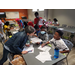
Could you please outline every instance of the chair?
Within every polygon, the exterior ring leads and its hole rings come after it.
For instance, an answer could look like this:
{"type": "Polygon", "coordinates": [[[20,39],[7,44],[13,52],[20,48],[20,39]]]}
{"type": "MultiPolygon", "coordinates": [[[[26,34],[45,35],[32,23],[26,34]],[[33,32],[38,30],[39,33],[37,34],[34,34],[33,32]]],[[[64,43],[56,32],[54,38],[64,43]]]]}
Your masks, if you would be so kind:
{"type": "Polygon", "coordinates": [[[68,41],[70,40],[63,39],[63,40],[68,47],[69,49],[68,55],[67,53],[66,58],[67,65],[68,65],[68,61],[67,58],[69,54],[70,53],[73,46],[72,42],[68,41]]]}
{"type": "Polygon", "coordinates": [[[49,40],[53,38],[53,34],[48,34],[49,40]]]}
{"type": "Polygon", "coordinates": [[[67,25],[66,24],[62,24],[62,27],[67,27],[67,25]]]}

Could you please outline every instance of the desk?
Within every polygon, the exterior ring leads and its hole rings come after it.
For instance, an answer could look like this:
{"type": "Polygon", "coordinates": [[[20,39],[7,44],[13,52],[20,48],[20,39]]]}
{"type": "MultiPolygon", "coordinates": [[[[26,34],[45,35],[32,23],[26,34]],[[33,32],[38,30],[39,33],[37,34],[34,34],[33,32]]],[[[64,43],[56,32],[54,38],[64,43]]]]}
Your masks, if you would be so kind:
{"type": "Polygon", "coordinates": [[[52,57],[52,61],[47,61],[44,63],[43,63],[37,59],[35,57],[40,53],[38,52],[42,52],[43,51],[36,49],[40,46],[36,45],[33,45],[34,49],[34,53],[30,53],[24,54],[22,55],[28,66],[29,65],[51,65],[56,63],[64,59],[65,58],[67,57],[63,55],[64,54],[59,53],[59,58],[54,60],[53,61],[54,50],[52,47],[51,50],[48,52],[52,55],[51,59],[52,57]]]}
{"type": "Polygon", "coordinates": [[[69,28],[65,27],[67,28],[62,28],[58,27],[57,29],[59,29],[67,32],[74,33],[75,33],[75,29],[73,28],[69,28]]]}

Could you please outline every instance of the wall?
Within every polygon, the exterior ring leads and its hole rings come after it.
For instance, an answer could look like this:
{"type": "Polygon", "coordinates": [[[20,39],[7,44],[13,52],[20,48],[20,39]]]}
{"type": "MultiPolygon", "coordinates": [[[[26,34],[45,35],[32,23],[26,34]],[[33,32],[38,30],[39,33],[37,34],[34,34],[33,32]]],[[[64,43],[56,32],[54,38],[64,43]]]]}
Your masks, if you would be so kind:
{"type": "Polygon", "coordinates": [[[59,23],[61,24],[59,25],[66,24],[69,26],[71,26],[69,25],[74,26],[75,24],[75,9],[54,9],[53,12],[53,18],[57,18],[59,23]]]}
{"type": "MultiPolygon", "coordinates": [[[[48,14],[47,16],[48,12],[46,8],[44,11],[40,11],[38,10],[36,11],[40,14],[38,15],[44,19],[48,19],[48,14]]],[[[34,13],[36,12],[32,12],[32,9],[28,9],[28,18],[30,21],[34,21],[35,16],[34,13]]]]}
{"type": "Polygon", "coordinates": [[[48,19],[52,19],[50,20],[53,21],[53,9],[48,9],[48,19]]]}
{"type": "MultiPolygon", "coordinates": [[[[0,9],[0,12],[14,12],[18,11],[19,13],[19,14],[20,20],[22,16],[26,16],[28,19],[28,10],[26,9],[0,9]]],[[[15,20],[13,19],[5,19],[8,20],[15,20]]]]}

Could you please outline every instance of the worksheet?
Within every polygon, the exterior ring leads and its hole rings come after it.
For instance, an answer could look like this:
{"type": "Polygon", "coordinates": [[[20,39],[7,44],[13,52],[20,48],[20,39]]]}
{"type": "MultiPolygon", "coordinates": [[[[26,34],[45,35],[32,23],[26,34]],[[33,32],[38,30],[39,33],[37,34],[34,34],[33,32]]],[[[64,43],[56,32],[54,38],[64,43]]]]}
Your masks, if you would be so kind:
{"type": "Polygon", "coordinates": [[[32,42],[33,43],[42,42],[42,40],[37,37],[33,37],[35,38],[30,38],[32,42]]]}
{"type": "Polygon", "coordinates": [[[44,46],[45,47],[39,46],[38,49],[44,51],[49,51],[51,48],[52,47],[44,46]]]}
{"type": "Polygon", "coordinates": [[[35,58],[42,62],[43,63],[46,61],[51,61],[52,59],[51,58],[51,54],[50,56],[49,52],[40,52],[39,55],[38,54],[35,58]]]}
{"type": "Polygon", "coordinates": [[[30,47],[26,47],[26,45],[23,50],[24,51],[30,51],[27,53],[34,53],[34,49],[33,45],[30,45],[30,47]]]}

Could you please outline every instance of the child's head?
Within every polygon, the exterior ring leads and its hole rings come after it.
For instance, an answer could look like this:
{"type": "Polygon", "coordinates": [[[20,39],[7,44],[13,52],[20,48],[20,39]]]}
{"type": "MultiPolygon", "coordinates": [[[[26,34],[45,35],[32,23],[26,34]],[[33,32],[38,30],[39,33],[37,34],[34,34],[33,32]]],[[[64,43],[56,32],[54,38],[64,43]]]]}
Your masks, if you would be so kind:
{"type": "Polygon", "coordinates": [[[35,12],[35,17],[38,17],[39,15],[39,13],[37,12],[35,12]]]}
{"type": "Polygon", "coordinates": [[[57,30],[54,35],[54,39],[58,40],[62,37],[63,33],[61,30],[57,30]]]}
{"type": "Polygon", "coordinates": [[[36,25],[35,27],[36,31],[39,31],[39,26],[36,25]]]}
{"type": "Polygon", "coordinates": [[[14,19],[18,22],[20,22],[20,19],[18,18],[14,19]]]}
{"type": "Polygon", "coordinates": [[[51,19],[48,20],[51,21],[51,19]]]}
{"type": "Polygon", "coordinates": [[[10,22],[6,21],[5,25],[9,25],[9,23],[10,22]]]}
{"type": "Polygon", "coordinates": [[[56,22],[59,21],[55,18],[53,19],[55,23],[56,22]]]}
{"type": "Polygon", "coordinates": [[[45,26],[42,26],[41,29],[41,31],[45,31],[45,26]]]}

